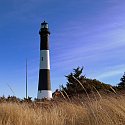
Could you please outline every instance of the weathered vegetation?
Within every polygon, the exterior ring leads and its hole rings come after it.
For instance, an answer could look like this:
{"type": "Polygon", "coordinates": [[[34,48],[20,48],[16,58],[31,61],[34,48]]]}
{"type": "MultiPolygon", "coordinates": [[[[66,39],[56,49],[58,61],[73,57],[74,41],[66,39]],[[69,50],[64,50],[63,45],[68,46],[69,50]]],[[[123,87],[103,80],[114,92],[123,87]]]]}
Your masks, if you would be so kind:
{"type": "Polygon", "coordinates": [[[10,102],[12,101],[7,102],[5,101],[0,103],[0,124],[3,125],[124,125],[125,123],[125,96],[123,95],[114,95],[108,96],[102,95],[101,98],[96,95],[97,96],[90,97],[88,100],[88,97],[75,98],[70,100],[58,100],[60,99],[48,101],[46,100],[42,101],[24,102],[20,103],[15,101],[16,102],[10,102]]]}

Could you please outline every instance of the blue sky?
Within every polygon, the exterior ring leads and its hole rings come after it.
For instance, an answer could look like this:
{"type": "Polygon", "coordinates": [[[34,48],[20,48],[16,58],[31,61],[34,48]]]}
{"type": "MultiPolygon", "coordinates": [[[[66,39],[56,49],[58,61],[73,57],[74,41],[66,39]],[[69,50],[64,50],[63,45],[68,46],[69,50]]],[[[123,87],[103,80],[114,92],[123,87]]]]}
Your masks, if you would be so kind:
{"type": "Polygon", "coordinates": [[[0,58],[1,56],[0,65],[0,96],[4,95],[6,96],[15,94],[18,97],[23,98],[25,95],[25,61],[27,57],[28,63],[28,92],[29,96],[36,97],[37,93],[38,80],[39,64],[39,33],[40,23],[45,20],[49,23],[49,28],[51,33],[50,38],[51,71],[51,77],[52,89],[53,91],[61,85],[66,83],[66,78],[63,76],[72,72],[72,69],[78,66],[84,66],[84,70],[83,74],[90,78],[97,79],[101,81],[109,84],[116,85],[119,81],[125,71],[125,60],[124,56],[125,50],[125,0],[60,0],[17,0],[0,0],[0,58]],[[10,89],[9,87],[10,85],[14,93],[10,89]]]}

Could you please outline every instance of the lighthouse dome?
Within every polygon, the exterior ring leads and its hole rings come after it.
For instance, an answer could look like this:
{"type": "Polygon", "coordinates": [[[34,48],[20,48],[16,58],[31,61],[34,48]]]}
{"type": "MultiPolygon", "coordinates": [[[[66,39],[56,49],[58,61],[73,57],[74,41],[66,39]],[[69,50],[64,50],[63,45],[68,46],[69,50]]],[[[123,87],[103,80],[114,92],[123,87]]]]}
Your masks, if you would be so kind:
{"type": "Polygon", "coordinates": [[[48,30],[48,23],[44,21],[45,22],[41,23],[41,28],[47,28],[48,30]]]}

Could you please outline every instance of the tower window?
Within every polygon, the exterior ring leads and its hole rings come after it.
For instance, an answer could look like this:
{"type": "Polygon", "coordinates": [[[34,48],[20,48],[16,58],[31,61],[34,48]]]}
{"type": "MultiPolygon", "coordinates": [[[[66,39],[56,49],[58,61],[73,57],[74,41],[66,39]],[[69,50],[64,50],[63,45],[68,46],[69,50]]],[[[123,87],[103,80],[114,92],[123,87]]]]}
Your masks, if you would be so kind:
{"type": "Polygon", "coordinates": [[[42,56],[42,60],[43,62],[43,58],[42,56]]]}

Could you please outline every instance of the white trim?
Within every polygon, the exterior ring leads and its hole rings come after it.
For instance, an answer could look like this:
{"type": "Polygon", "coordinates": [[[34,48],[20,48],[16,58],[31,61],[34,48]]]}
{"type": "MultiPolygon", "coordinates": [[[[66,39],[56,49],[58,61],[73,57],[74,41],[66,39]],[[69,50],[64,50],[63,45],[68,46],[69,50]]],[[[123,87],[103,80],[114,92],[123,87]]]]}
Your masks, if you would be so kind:
{"type": "Polygon", "coordinates": [[[50,69],[50,63],[49,50],[40,50],[40,69],[50,69]]]}
{"type": "Polygon", "coordinates": [[[39,90],[37,95],[37,99],[41,99],[45,98],[50,99],[52,98],[52,91],[50,90],[39,90]]]}

